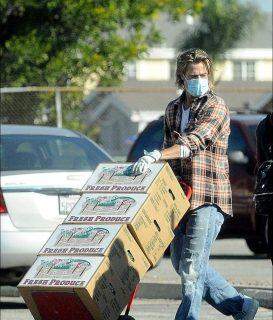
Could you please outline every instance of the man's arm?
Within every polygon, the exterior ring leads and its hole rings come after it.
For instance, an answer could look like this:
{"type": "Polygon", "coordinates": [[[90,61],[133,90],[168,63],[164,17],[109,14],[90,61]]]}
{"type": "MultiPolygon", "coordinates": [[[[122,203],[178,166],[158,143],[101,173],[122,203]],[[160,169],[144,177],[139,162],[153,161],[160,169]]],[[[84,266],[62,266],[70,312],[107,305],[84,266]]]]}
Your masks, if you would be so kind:
{"type": "Polygon", "coordinates": [[[169,148],[170,147],[173,145],[173,142],[170,128],[168,119],[167,110],[166,110],[164,118],[164,126],[163,133],[164,131],[163,145],[163,149],[169,148]]]}
{"type": "Polygon", "coordinates": [[[176,143],[182,145],[188,146],[192,153],[198,152],[199,150],[203,150],[214,143],[224,128],[229,132],[229,125],[230,121],[229,112],[227,107],[224,102],[218,102],[216,103],[211,103],[202,111],[203,113],[200,117],[196,122],[192,131],[191,131],[184,136],[177,139],[176,143]]]}
{"type": "Polygon", "coordinates": [[[161,151],[161,155],[160,160],[168,160],[177,159],[181,157],[181,146],[177,144],[174,144],[173,141],[169,123],[168,124],[168,120],[167,111],[164,118],[164,131],[163,148],[161,151]]]}
{"type": "Polygon", "coordinates": [[[196,122],[193,129],[184,136],[179,135],[175,142],[173,141],[168,120],[167,113],[165,114],[164,131],[164,137],[163,150],[157,150],[147,153],[136,162],[133,167],[133,172],[139,174],[145,171],[151,163],[161,160],[184,159],[197,152],[204,149],[215,142],[221,132],[225,129],[229,134],[229,124],[230,120],[227,106],[223,102],[212,102],[203,108],[201,116],[196,122]]]}
{"type": "MultiPolygon", "coordinates": [[[[223,103],[212,103],[203,111],[203,115],[201,115],[200,119],[196,122],[195,127],[192,131],[183,136],[178,137],[175,144],[163,144],[163,150],[161,150],[161,156],[160,160],[165,160],[181,158],[181,151],[184,151],[180,149],[186,146],[189,148],[191,153],[194,153],[200,150],[204,149],[208,146],[214,143],[217,138],[219,134],[223,129],[223,126],[226,126],[229,131],[229,121],[230,123],[229,112],[227,106],[223,103]]],[[[166,130],[164,136],[169,137],[170,133],[166,130]]],[[[168,129],[166,122],[164,127],[168,129]]],[[[186,155],[190,155],[187,152],[186,155]]]]}

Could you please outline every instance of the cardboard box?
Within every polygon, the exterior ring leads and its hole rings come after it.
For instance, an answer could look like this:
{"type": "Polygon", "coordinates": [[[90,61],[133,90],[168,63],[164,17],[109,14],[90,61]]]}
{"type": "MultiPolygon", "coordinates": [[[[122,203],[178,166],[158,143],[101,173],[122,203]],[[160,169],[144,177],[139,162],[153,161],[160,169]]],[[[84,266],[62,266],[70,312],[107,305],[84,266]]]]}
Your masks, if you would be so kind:
{"type": "Polygon", "coordinates": [[[142,251],[129,231],[126,225],[119,224],[107,225],[90,225],[60,224],[55,230],[39,253],[39,255],[67,255],[71,256],[76,255],[99,255],[110,256],[114,253],[117,255],[126,254],[128,259],[128,264],[138,271],[140,279],[150,267],[150,264],[142,251]]]}
{"type": "Polygon", "coordinates": [[[132,244],[128,251],[125,238],[123,243],[120,238],[116,238],[112,244],[111,249],[107,251],[108,256],[70,256],[66,255],[50,256],[39,256],[33,265],[24,277],[18,286],[19,290],[34,318],[38,320],[88,320],[92,319],[97,320],[116,320],[119,316],[129,300],[130,295],[139,282],[141,277],[147,270],[149,266],[148,262],[139,248],[136,250],[137,244],[133,241],[131,236],[125,226],[120,226],[120,232],[125,232],[128,236],[132,244]]]}
{"type": "MultiPolygon", "coordinates": [[[[101,224],[111,224],[115,223],[120,224],[124,224],[131,223],[140,209],[147,200],[149,196],[146,194],[123,194],[113,193],[109,194],[101,193],[87,193],[82,195],[71,211],[70,213],[64,221],[64,223],[78,223],[101,224]]],[[[165,211],[170,206],[163,197],[159,201],[161,202],[165,211]]]]}
{"type": "Polygon", "coordinates": [[[83,194],[66,219],[63,224],[68,223],[76,226],[80,223],[99,227],[104,223],[105,229],[111,223],[120,223],[127,224],[130,231],[152,265],[155,265],[162,256],[174,237],[174,234],[169,225],[169,218],[172,213],[170,208],[172,203],[170,198],[166,199],[163,195],[159,194],[150,195],[146,194],[104,194],[94,193],[92,194],[83,194]]]}
{"type": "Polygon", "coordinates": [[[137,193],[142,193],[149,194],[152,198],[155,207],[160,211],[161,209],[162,201],[165,201],[169,207],[168,215],[166,218],[172,230],[174,230],[190,206],[190,204],[168,163],[164,162],[152,164],[150,167],[144,174],[138,175],[132,175],[130,168],[133,163],[117,164],[100,164],[93,173],[81,191],[84,193],[137,193]]]}
{"type": "Polygon", "coordinates": [[[153,165],[145,174],[138,176],[127,175],[129,164],[109,164],[99,165],[83,189],[84,193],[63,224],[57,228],[41,251],[39,256],[18,286],[19,290],[35,319],[44,320],[116,320],[128,302],[130,295],[150,266],[149,262],[154,265],[161,257],[174,236],[173,230],[189,207],[189,203],[168,164],[159,163],[153,165]]]}

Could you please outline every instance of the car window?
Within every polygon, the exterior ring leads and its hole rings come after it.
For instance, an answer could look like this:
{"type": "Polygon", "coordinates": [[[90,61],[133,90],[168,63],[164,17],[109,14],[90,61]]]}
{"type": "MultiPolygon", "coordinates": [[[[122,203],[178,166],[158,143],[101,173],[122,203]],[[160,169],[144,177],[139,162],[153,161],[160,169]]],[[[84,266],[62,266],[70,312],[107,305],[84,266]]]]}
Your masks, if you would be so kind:
{"type": "Polygon", "coordinates": [[[231,132],[229,137],[228,148],[228,153],[230,153],[234,151],[242,151],[245,155],[247,151],[247,146],[244,135],[243,134],[239,126],[235,125],[236,124],[231,124],[231,132]]]}
{"type": "MultiPolygon", "coordinates": [[[[146,129],[142,132],[139,138],[136,142],[132,149],[129,157],[129,161],[134,161],[143,155],[143,150],[151,151],[155,149],[161,148],[163,143],[163,121],[157,121],[153,124],[152,124],[146,129]]],[[[245,155],[248,149],[246,140],[240,127],[235,124],[231,124],[231,133],[229,137],[229,141],[228,150],[229,153],[233,151],[242,151],[245,155]]],[[[255,137],[256,125],[251,125],[249,128],[250,134],[254,143],[255,143],[255,137]]]]}
{"type": "Polygon", "coordinates": [[[26,170],[93,170],[100,162],[111,162],[111,159],[103,151],[90,141],[84,138],[75,138],[60,136],[34,135],[3,135],[1,138],[1,171],[26,170]]]}
{"type": "Polygon", "coordinates": [[[256,125],[250,125],[247,127],[250,138],[250,142],[254,150],[256,149],[256,131],[258,124],[254,124],[256,125]]]}
{"type": "Polygon", "coordinates": [[[134,145],[130,155],[130,161],[134,161],[143,155],[143,150],[151,151],[155,149],[160,149],[162,148],[163,140],[163,122],[161,121],[157,121],[142,132],[139,139],[138,139],[134,145]]]}

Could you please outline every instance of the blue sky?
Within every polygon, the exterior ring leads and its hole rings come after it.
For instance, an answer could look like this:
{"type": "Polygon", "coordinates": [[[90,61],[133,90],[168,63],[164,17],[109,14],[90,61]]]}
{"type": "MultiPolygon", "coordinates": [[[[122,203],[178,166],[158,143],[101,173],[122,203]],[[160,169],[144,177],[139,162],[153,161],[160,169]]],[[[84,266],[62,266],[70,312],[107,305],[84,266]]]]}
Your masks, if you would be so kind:
{"type": "MultiPolygon", "coordinates": [[[[272,0],[250,0],[250,2],[251,2],[262,9],[264,11],[268,12],[272,12],[272,0]]],[[[240,0],[245,2],[247,1],[245,0],[240,0]]]]}

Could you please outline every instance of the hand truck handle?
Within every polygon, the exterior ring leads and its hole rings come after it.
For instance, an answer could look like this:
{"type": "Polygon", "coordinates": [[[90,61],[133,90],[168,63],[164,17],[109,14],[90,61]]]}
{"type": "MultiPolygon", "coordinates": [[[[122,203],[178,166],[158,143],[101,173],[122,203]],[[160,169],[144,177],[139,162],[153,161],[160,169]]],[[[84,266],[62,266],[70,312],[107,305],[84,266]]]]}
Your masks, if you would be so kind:
{"type": "Polygon", "coordinates": [[[130,297],[125,313],[125,315],[129,315],[130,309],[131,307],[136,294],[139,288],[139,283],[131,294],[130,297]]]}
{"type": "Polygon", "coordinates": [[[190,199],[192,194],[192,190],[191,186],[190,186],[181,180],[179,179],[178,181],[182,188],[185,193],[186,196],[189,201],[190,199]]]}

